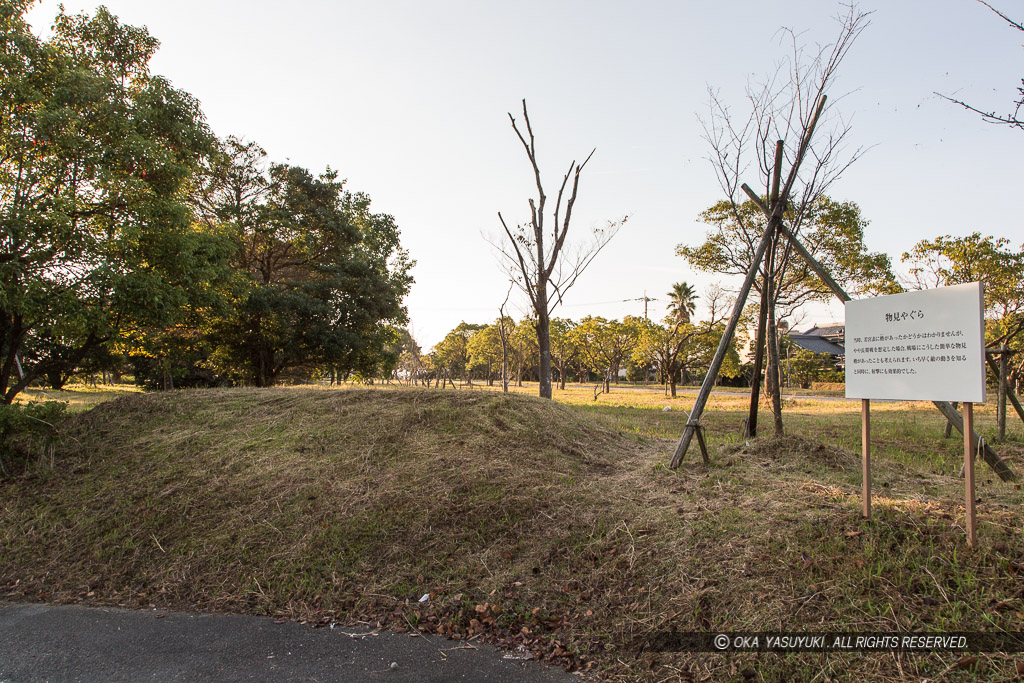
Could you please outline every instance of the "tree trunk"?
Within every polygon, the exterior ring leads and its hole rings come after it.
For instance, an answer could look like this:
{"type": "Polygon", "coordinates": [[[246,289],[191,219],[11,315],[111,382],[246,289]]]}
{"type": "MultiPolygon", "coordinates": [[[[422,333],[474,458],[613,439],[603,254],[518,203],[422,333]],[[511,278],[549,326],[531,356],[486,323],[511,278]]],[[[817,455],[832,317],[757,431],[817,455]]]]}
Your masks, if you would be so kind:
{"type": "Polygon", "coordinates": [[[769,296],[768,277],[763,277],[761,287],[761,298],[759,310],[759,319],[755,342],[755,352],[747,428],[747,436],[752,438],[757,436],[757,422],[760,397],[761,378],[763,370],[766,341],[767,313],[769,307],[768,294],[769,296]]]}
{"type": "Polygon", "coordinates": [[[46,381],[50,388],[57,390],[62,390],[69,378],[59,369],[49,371],[45,375],[46,381]]]}
{"type": "Polygon", "coordinates": [[[539,396],[543,398],[552,399],[552,391],[550,333],[550,322],[548,308],[548,302],[545,283],[541,281],[538,285],[537,298],[537,305],[538,321],[536,327],[540,358],[539,373],[539,396]]]}
{"type": "Polygon", "coordinates": [[[774,431],[775,435],[783,434],[780,376],[780,365],[777,327],[775,313],[775,305],[771,300],[768,311],[767,340],[767,360],[766,389],[771,399],[774,422],[774,431]]]}
{"type": "Polygon", "coordinates": [[[503,334],[502,339],[502,368],[501,372],[503,393],[508,393],[509,383],[507,349],[507,343],[503,334]]]}

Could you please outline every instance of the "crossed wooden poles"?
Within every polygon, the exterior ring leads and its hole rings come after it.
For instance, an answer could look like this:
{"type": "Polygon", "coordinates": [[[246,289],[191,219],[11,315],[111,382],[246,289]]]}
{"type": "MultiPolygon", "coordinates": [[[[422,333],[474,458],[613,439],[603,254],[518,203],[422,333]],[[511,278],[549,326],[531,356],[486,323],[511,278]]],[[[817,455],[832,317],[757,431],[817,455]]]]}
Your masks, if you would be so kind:
{"type": "MultiPolygon", "coordinates": [[[[755,249],[752,261],[736,300],[734,308],[686,425],[683,433],[677,444],[670,466],[673,470],[680,466],[696,433],[704,461],[708,463],[709,459],[699,422],[713,387],[718,377],[726,352],[733,337],[744,306],[760,267],[764,255],[776,232],[786,238],[791,246],[841,301],[846,302],[852,299],[782,222],[784,209],[799,167],[808,148],[811,135],[824,108],[826,97],[822,96],[803,138],[785,185],[780,189],[781,168],[783,159],[783,141],[777,141],[771,192],[768,205],[745,183],[742,188],[750,198],[764,213],[768,220],[767,226],[755,249]]],[[[967,427],[971,434],[973,443],[980,444],[981,456],[1003,481],[1017,480],[1016,474],[974,430],[970,420],[967,427]]],[[[963,416],[947,401],[933,401],[934,405],[962,435],[965,429],[963,416]]]]}

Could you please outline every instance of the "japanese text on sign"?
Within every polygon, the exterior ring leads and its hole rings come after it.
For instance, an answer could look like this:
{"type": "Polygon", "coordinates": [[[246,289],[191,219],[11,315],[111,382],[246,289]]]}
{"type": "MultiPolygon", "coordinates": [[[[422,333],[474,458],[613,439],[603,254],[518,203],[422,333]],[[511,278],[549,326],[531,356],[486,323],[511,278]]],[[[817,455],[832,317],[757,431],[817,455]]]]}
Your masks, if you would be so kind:
{"type": "Polygon", "coordinates": [[[846,396],[853,398],[877,398],[984,402],[985,398],[984,365],[984,331],[981,283],[962,285],[848,302],[846,308],[846,396]]]}

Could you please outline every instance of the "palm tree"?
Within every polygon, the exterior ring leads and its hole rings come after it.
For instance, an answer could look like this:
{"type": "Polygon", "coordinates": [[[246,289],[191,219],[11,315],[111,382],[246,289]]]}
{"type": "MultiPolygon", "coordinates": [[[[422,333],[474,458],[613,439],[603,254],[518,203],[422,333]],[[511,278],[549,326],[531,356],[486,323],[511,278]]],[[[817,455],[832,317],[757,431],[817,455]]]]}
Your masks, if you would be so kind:
{"type": "MultiPolygon", "coordinates": [[[[673,284],[671,291],[668,293],[669,301],[668,309],[671,316],[675,319],[677,327],[690,323],[696,308],[696,293],[693,287],[684,281],[673,284]]],[[[675,377],[678,377],[679,381],[685,384],[688,377],[685,360],[686,354],[681,346],[676,356],[683,362],[674,361],[669,370],[672,381],[674,394],[675,377]]]]}
{"type": "Polygon", "coordinates": [[[680,323],[689,323],[696,309],[696,293],[693,287],[684,281],[676,283],[672,286],[672,290],[668,293],[669,301],[668,309],[670,314],[680,323]]]}

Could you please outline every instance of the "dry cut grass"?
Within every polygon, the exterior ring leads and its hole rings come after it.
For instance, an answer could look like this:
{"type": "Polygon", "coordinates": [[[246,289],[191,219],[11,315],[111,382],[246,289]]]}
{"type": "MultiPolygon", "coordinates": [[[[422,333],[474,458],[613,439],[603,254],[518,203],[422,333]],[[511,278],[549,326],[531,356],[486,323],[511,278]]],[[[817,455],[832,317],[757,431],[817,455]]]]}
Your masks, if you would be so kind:
{"type": "MultiPolygon", "coordinates": [[[[528,648],[542,658],[609,678],[656,680],[1000,680],[1016,674],[1016,663],[1007,655],[986,655],[966,664],[954,655],[849,654],[725,655],[650,651],[658,635],[678,631],[1019,630],[1024,617],[1024,542],[1020,530],[1020,489],[983,477],[979,549],[965,548],[959,479],[924,458],[878,458],[874,521],[859,519],[859,456],[795,425],[793,437],[742,442],[718,437],[710,469],[692,455],[677,473],[664,467],[683,410],[663,411],[654,406],[573,406],[485,391],[234,389],[123,397],[72,419],[57,466],[0,484],[0,585],[14,598],[260,613],[314,623],[347,622],[367,630],[385,627],[491,640],[528,648]],[[630,425],[657,417],[661,436],[630,425]]],[[[729,405],[713,418],[733,422],[729,405]]]]}

